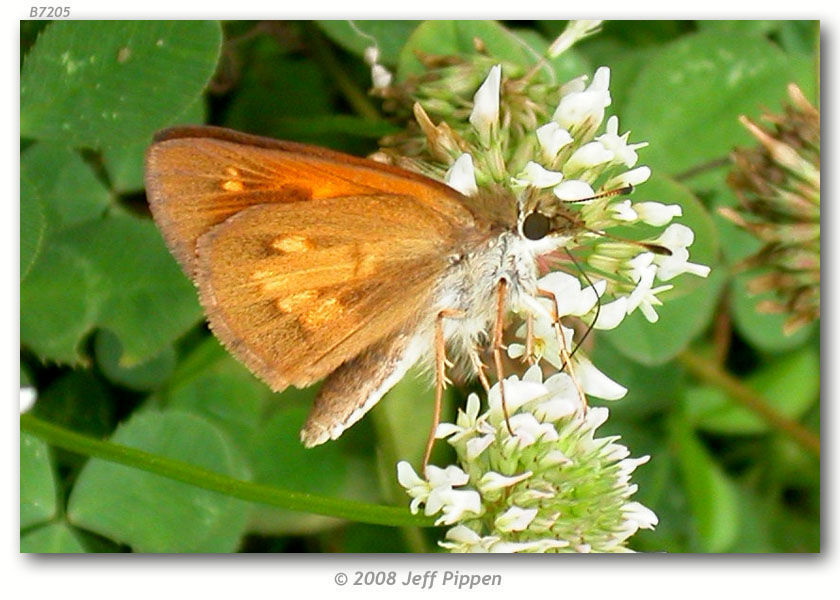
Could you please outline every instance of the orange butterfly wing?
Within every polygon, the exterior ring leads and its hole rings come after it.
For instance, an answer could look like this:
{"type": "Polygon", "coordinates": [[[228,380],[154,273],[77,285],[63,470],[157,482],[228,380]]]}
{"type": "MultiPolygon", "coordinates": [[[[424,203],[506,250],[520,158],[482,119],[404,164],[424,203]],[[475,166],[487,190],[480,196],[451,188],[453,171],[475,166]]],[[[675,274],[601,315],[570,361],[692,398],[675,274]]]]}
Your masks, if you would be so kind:
{"type": "Polygon", "coordinates": [[[147,153],[147,189],[153,213],[173,254],[198,285],[211,327],[228,349],[275,389],[311,384],[381,339],[412,328],[423,313],[452,256],[475,227],[475,221],[459,194],[444,184],[396,168],[310,146],[275,141],[213,128],[190,128],[165,131],[147,153]]]}
{"type": "Polygon", "coordinates": [[[187,273],[192,276],[195,265],[195,248],[198,237],[229,217],[250,206],[381,194],[399,194],[425,205],[452,223],[453,227],[473,225],[473,216],[465,207],[464,198],[450,187],[423,176],[373,161],[313,146],[275,140],[210,126],[204,127],[176,127],[159,133],[146,155],[146,188],[151,210],[162,231],[169,247],[187,273]]]}

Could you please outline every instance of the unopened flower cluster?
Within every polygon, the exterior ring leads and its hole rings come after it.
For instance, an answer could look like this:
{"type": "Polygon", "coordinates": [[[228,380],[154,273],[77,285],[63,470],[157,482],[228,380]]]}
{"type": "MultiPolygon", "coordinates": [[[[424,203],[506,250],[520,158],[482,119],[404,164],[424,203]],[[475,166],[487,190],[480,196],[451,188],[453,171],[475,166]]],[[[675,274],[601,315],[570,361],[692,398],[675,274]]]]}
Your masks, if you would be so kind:
{"type": "Polygon", "coordinates": [[[751,293],[774,291],[778,300],[759,303],[760,312],[788,314],[783,330],[789,334],[820,317],[820,112],[805,97],[798,87],[792,84],[787,88],[791,103],[785,109],[784,115],[764,114],[764,119],[773,129],[763,128],[744,116],[740,120],[761,144],[756,148],[739,149],[733,155],[734,169],[728,181],[739,197],[740,205],[737,209],[721,209],[724,215],[762,241],[762,248],[745,262],[746,269],[764,268],[765,272],[754,277],[748,285],[751,293]]]}
{"type": "Polygon", "coordinates": [[[649,457],[628,458],[629,451],[613,437],[595,438],[595,430],[607,419],[608,411],[605,407],[585,407],[570,376],[560,372],[543,381],[541,369],[535,365],[520,379],[514,375],[504,380],[506,400],[513,436],[506,426],[498,384],[489,391],[489,410],[479,415],[479,397],[473,393],[454,424],[441,423],[436,434],[455,448],[460,466],[450,466],[442,469],[429,464],[425,478],[420,478],[406,461],[398,464],[398,479],[412,498],[411,509],[416,512],[422,505],[427,515],[440,514],[436,524],[451,525],[441,546],[455,552],[627,552],[625,541],[640,528],[654,528],[658,518],[641,504],[629,500],[637,488],[629,482],[631,473],[649,457]]]}

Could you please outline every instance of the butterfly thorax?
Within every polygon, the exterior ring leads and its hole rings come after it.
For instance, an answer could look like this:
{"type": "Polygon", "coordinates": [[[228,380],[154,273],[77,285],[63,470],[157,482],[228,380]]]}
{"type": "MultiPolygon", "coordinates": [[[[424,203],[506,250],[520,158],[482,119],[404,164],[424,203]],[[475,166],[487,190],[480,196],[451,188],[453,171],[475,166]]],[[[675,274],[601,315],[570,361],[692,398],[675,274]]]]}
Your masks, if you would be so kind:
{"type": "MultiPolygon", "coordinates": [[[[462,246],[451,258],[451,266],[437,287],[434,297],[434,315],[442,311],[459,315],[444,321],[444,332],[449,354],[462,359],[460,366],[470,372],[473,366],[463,358],[483,349],[489,342],[498,310],[499,284],[503,279],[507,282],[505,293],[505,313],[509,315],[522,307],[524,298],[537,298],[537,257],[561,246],[568,238],[566,232],[554,227],[555,231],[538,240],[528,239],[523,232],[523,223],[528,214],[537,209],[531,197],[517,198],[508,192],[493,191],[470,198],[469,207],[477,217],[477,228],[464,238],[462,246]]],[[[431,334],[431,325],[425,330],[431,334]]]]}

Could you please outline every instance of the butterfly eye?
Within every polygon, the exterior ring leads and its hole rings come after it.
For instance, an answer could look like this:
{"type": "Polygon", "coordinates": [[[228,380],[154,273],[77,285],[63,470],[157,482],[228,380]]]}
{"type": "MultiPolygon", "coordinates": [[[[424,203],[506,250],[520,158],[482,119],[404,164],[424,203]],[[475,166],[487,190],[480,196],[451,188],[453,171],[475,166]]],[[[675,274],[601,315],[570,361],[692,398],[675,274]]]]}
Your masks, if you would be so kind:
{"type": "Polygon", "coordinates": [[[539,240],[545,237],[550,231],[550,219],[545,215],[536,211],[529,214],[525,219],[522,226],[522,232],[527,239],[534,240],[539,240]]]}

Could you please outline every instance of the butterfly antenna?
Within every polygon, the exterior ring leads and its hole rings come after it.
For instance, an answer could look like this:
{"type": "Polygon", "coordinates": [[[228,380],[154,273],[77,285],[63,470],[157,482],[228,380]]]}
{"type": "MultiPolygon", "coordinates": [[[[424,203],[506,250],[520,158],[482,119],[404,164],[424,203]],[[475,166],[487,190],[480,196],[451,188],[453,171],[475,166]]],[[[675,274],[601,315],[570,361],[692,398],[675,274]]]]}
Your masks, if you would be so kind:
{"type": "Polygon", "coordinates": [[[627,185],[613,190],[604,191],[588,197],[576,199],[564,199],[563,202],[568,203],[574,203],[587,202],[593,200],[622,195],[629,195],[634,191],[634,187],[631,183],[627,185]]]}
{"type": "MultiPolygon", "coordinates": [[[[656,254],[668,256],[672,256],[672,251],[666,247],[658,244],[629,239],[602,231],[583,227],[584,230],[594,234],[614,240],[642,247],[656,254]]],[[[589,197],[575,200],[562,200],[566,203],[577,203],[615,196],[632,194],[634,187],[631,183],[627,185],[613,190],[605,191],[589,197]]]]}
{"type": "Polygon", "coordinates": [[[583,344],[594,328],[594,324],[597,322],[601,311],[601,297],[598,293],[594,284],[589,276],[567,248],[565,251],[568,257],[582,275],[588,284],[593,290],[596,296],[596,310],[594,319],[589,325],[581,338],[574,347],[569,355],[570,360],[574,356],[577,351],[583,344]]]}
{"type": "Polygon", "coordinates": [[[588,232],[616,241],[618,241],[641,247],[655,254],[667,256],[671,256],[673,253],[670,249],[662,245],[626,238],[598,230],[583,228],[588,232]]]}

